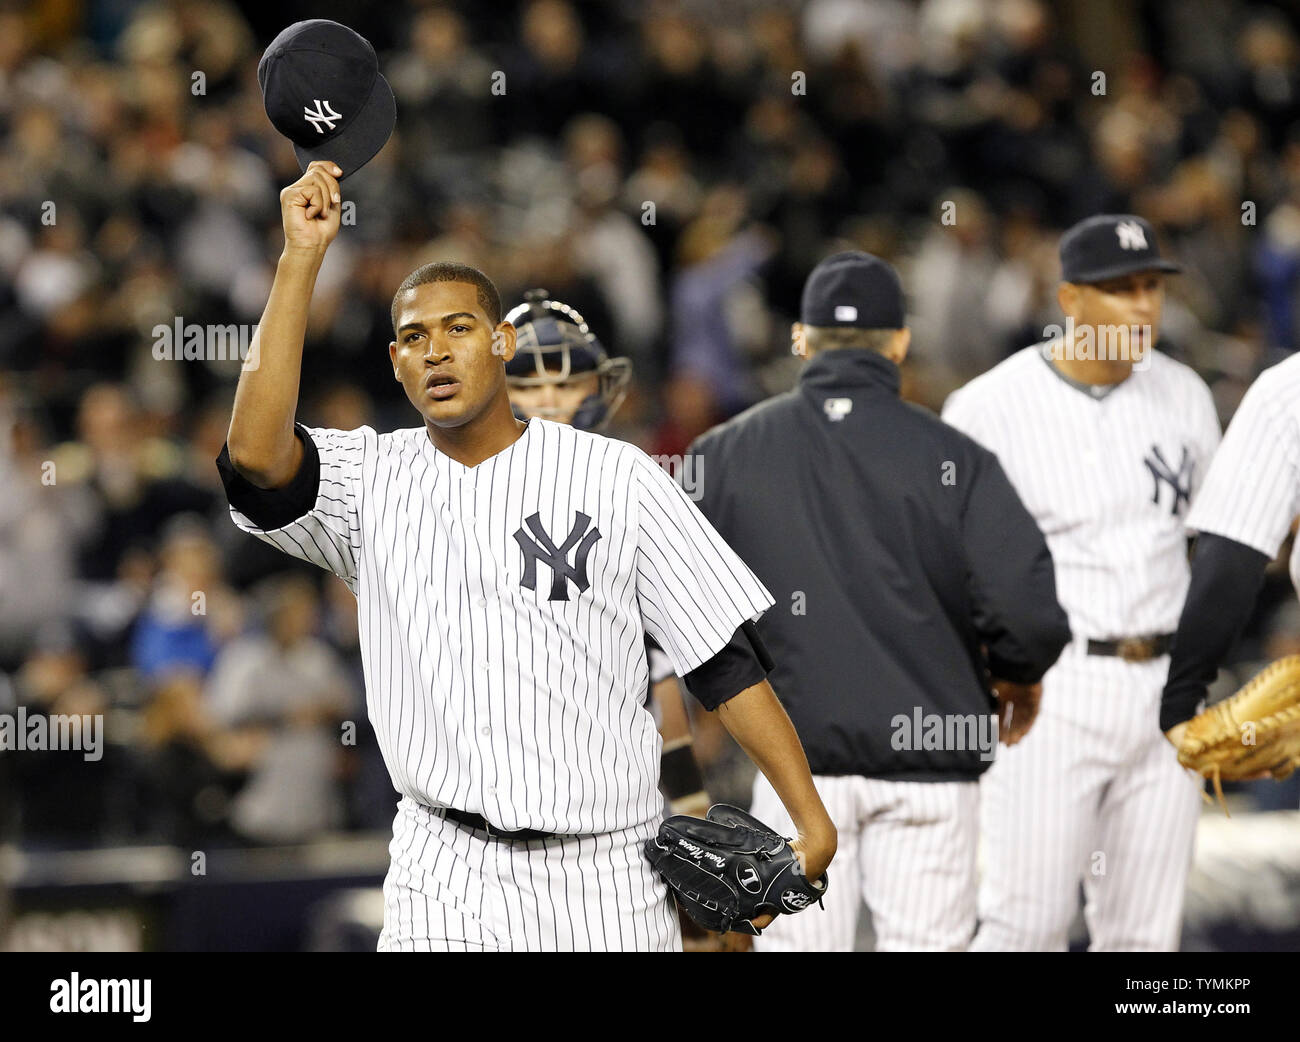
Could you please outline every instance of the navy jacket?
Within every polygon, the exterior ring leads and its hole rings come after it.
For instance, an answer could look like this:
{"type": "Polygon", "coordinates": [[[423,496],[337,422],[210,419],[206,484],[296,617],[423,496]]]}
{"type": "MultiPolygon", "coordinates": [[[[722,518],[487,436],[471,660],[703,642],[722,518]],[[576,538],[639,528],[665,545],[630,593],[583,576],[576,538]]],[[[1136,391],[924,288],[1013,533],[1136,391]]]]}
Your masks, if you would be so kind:
{"type": "Polygon", "coordinates": [[[794,390],[762,403],[702,436],[691,447],[699,507],[773,594],[776,603],[757,624],[776,665],[769,679],[800,733],[814,773],[934,781],[973,779],[990,765],[992,698],[985,674],[1023,683],[1038,681],[1070,639],[1067,616],[1057,601],[1052,559],[1044,538],[992,453],[922,408],[899,400],[899,369],[884,356],[868,350],[833,350],[813,357],[794,390]]]}

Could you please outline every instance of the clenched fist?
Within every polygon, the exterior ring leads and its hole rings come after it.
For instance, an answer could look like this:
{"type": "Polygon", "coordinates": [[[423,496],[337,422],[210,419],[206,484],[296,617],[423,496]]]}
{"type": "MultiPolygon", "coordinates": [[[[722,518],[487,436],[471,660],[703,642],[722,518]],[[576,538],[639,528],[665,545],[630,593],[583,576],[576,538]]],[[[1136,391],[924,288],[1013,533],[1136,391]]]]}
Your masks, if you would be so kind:
{"type": "Polygon", "coordinates": [[[337,178],[343,172],[335,163],[323,161],[313,161],[299,180],[282,190],[280,197],[286,250],[323,253],[338,233],[341,214],[341,194],[337,178]]]}

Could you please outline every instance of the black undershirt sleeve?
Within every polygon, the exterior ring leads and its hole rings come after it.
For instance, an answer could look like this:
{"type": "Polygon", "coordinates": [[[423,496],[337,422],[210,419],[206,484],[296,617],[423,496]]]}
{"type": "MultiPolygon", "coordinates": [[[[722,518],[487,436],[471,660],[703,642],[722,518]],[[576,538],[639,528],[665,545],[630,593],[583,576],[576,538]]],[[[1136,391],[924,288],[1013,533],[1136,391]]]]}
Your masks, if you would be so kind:
{"type": "Polygon", "coordinates": [[[304,456],[298,471],[288,485],[275,489],[263,489],[251,483],[234,469],[229,455],[228,446],[224,444],[216,463],[229,503],[260,528],[268,531],[281,528],[308,513],[315,505],[318,493],[320,469],[318,449],[302,424],[295,424],[295,432],[303,446],[304,456]]]}
{"type": "Polygon", "coordinates": [[[1184,605],[1174,643],[1166,686],[1162,698],[1159,727],[1163,732],[1195,715],[1220,667],[1251,616],[1270,558],[1252,547],[1213,533],[1202,533],[1196,540],[1189,591],[1184,605]]]}
{"type": "Polygon", "coordinates": [[[737,629],[728,643],[711,658],[681,678],[687,689],[705,709],[712,711],[731,698],[764,679],[774,664],[753,623],[748,621],[737,629]]]}

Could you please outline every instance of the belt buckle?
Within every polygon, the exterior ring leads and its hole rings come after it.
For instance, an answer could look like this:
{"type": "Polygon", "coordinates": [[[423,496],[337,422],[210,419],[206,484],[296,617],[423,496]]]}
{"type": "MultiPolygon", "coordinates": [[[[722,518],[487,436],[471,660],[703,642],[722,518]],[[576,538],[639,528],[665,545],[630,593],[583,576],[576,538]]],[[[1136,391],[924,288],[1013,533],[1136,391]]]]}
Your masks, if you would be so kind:
{"type": "Polygon", "coordinates": [[[1155,657],[1155,639],[1151,637],[1130,637],[1121,639],[1118,643],[1118,654],[1124,661],[1132,663],[1146,662],[1155,657]]]}
{"type": "Polygon", "coordinates": [[[484,830],[490,839],[500,842],[515,842],[524,841],[529,838],[536,838],[529,835],[532,830],[524,829],[511,831],[497,828],[485,819],[484,824],[484,830]]]}

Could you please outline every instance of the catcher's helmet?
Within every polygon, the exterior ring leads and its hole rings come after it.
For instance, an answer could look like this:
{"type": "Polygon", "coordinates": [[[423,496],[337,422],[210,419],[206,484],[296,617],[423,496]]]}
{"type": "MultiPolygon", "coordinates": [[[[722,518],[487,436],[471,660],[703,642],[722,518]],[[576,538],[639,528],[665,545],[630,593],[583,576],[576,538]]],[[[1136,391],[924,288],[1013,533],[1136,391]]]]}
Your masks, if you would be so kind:
{"type": "MultiPolygon", "coordinates": [[[[599,430],[614,413],[625,397],[632,370],[630,359],[611,358],[578,312],[564,303],[550,299],[546,289],[531,289],[524,294],[525,302],[510,310],[505,317],[517,329],[516,354],[506,365],[507,383],[513,387],[535,387],[563,382],[576,375],[595,371],[599,378],[599,389],[580,403],[570,422],[579,429],[599,430]]],[[[545,416],[546,410],[538,409],[537,414],[548,419],[559,418],[545,416]]]]}

